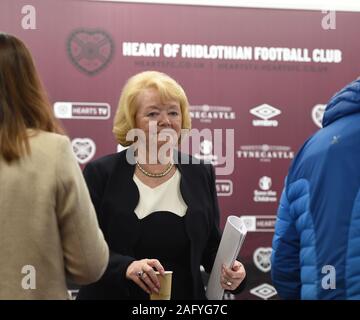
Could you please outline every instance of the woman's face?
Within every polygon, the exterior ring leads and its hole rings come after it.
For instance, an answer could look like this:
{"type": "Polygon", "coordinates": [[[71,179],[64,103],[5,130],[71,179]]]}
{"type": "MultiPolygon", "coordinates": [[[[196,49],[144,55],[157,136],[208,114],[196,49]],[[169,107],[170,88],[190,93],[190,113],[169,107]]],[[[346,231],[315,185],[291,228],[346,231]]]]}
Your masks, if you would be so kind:
{"type": "Polygon", "coordinates": [[[137,112],[135,118],[135,127],[142,130],[146,136],[146,142],[156,141],[157,147],[158,148],[169,140],[159,141],[159,133],[165,129],[173,129],[171,130],[166,130],[163,132],[169,132],[176,133],[176,137],[173,137],[175,143],[180,136],[182,125],[182,117],[180,103],[174,100],[170,100],[163,103],[156,89],[148,88],[150,89],[145,89],[137,96],[137,112]],[[150,132],[150,123],[152,123],[154,131],[150,132]]]}

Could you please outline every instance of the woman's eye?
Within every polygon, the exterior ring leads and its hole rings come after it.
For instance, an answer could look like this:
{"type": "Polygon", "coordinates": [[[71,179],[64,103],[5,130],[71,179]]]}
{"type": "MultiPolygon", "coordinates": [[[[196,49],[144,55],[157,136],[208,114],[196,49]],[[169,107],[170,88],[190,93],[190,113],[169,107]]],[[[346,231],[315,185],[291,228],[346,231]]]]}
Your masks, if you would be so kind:
{"type": "Polygon", "coordinates": [[[179,113],[175,111],[173,111],[169,113],[171,116],[177,116],[179,113]]]}
{"type": "Polygon", "coordinates": [[[152,112],[148,114],[148,117],[154,117],[158,115],[158,113],[156,112],[152,112]]]}

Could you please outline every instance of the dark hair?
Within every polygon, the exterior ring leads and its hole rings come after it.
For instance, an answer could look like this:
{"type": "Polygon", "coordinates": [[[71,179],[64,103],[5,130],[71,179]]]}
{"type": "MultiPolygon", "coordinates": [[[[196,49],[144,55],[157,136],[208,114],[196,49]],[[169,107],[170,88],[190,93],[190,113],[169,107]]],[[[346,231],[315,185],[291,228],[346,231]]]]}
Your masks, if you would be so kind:
{"type": "Polygon", "coordinates": [[[64,133],[63,129],[52,113],[52,108],[35,67],[31,54],[22,41],[11,35],[0,33],[0,153],[8,163],[18,159],[26,153],[30,153],[30,149],[27,129],[32,129],[58,133],[64,133]]]}

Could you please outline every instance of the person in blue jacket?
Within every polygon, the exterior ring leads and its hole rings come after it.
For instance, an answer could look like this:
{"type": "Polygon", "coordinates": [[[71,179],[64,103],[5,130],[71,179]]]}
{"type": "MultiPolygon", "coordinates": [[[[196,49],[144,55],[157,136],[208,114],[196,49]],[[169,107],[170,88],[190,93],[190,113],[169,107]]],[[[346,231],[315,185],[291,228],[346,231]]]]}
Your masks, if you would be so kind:
{"type": "Polygon", "coordinates": [[[286,299],[360,299],[360,79],[349,84],[334,96],[327,105],[323,119],[323,128],[305,142],[291,165],[280,202],[273,241],[273,250],[271,259],[273,283],[280,297],[286,299]]]}

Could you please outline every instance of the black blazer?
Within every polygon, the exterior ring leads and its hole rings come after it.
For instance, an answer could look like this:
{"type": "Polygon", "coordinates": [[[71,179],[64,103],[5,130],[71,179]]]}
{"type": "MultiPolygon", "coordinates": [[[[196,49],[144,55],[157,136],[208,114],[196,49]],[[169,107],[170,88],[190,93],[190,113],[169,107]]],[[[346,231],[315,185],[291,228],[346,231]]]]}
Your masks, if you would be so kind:
{"type": "MultiPolygon", "coordinates": [[[[129,287],[136,284],[124,277],[128,266],[133,260],[133,248],[139,236],[137,217],[134,212],[139,200],[139,192],[133,178],[135,166],[127,161],[126,154],[129,149],[119,153],[107,156],[88,164],[84,170],[84,174],[97,215],[99,223],[110,249],[110,257],[108,266],[102,278],[95,283],[81,288],[78,295],[78,299],[131,299],[129,287]]],[[[193,295],[195,299],[206,299],[200,271],[200,265],[204,266],[206,272],[210,272],[214,261],[221,237],[219,226],[219,211],[215,185],[215,174],[212,165],[203,163],[191,165],[192,157],[177,152],[175,157],[189,160],[190,164],[176,164],[181,176],[180,189],[183,198],[188,207],[185,217],[186,231],[190,240],[190,266],[193,283],[193,295]]],[[[243,283],[234,293],[239,292],[245,284],[243,283]]]]}

